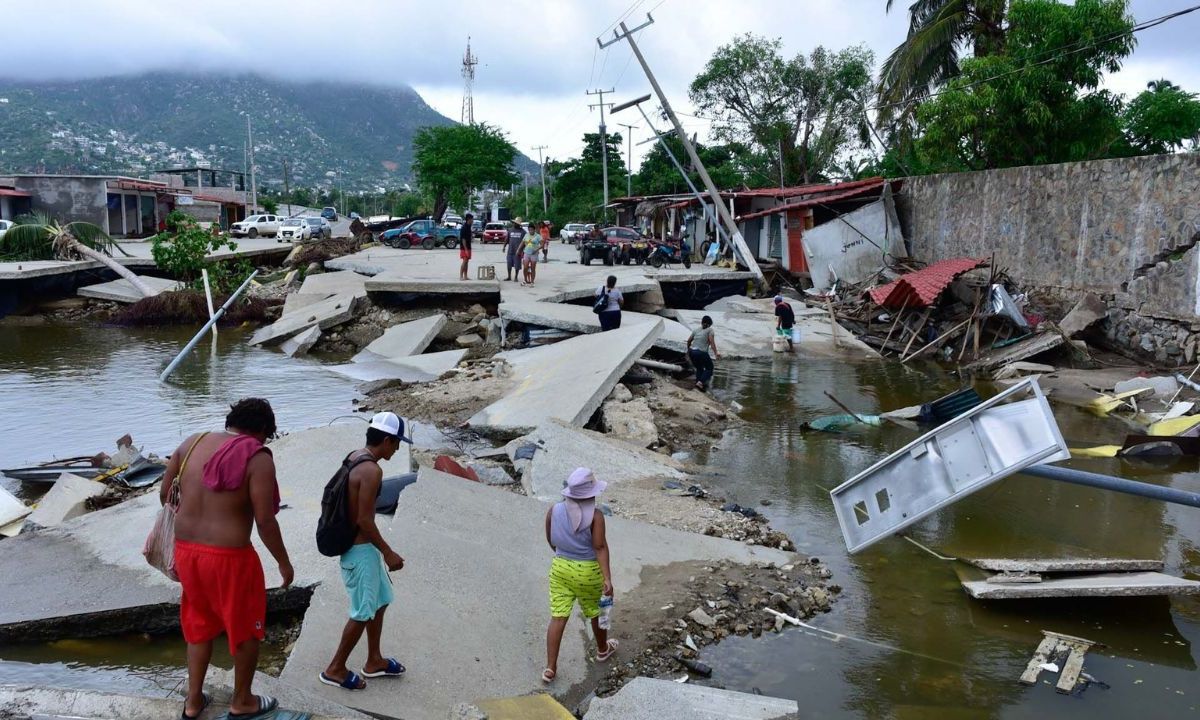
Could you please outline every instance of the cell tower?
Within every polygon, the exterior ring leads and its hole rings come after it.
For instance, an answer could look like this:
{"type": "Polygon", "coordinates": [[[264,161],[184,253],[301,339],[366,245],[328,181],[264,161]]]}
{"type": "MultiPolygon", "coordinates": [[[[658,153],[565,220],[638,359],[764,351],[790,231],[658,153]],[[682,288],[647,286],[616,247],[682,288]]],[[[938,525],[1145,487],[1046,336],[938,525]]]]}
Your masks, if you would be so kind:
{"type": "Polygon", "coordinates": [[[467,48],[463,58],[461,73],[464,79],[464,91],[462,104],[461,121],[464,125],[474,125],[473,100],[472,89],[475,76],[475,68],[478,63],[478,58],[472,54],[470,43],[470,37],[468,37],[467,48]]]}

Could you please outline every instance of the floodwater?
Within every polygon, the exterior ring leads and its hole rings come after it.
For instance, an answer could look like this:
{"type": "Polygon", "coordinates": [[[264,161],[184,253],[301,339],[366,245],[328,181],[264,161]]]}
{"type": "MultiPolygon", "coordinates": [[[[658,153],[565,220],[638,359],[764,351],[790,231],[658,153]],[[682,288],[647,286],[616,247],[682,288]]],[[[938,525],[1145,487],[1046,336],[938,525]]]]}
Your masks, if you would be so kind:
{"type": "MultiPolygon", "coordinates": [[[[1200,600],[1194,598],[972,601],[960,587],[953,565],[900,538],[889,538],[853,557],[847,554],[827,491],[914,439],[918,433],[891,425],[841,434],[801,433],[797,425],[806,418],[842,412],[823,394],[826,389],[857,412],[876,413],[928,401],[960,386],[942,371],[907,370],[888,360],[853,363],[777,358],[771,361],[725,364],[714,381],[718,397],[743,403],[748,424],[732,431],[708,459],[713,475],[706,482],[740,504],[758,507],[806,553],[826,561],[843,590],[830,613],[815,617],[810,624],[846,636],[833,641],[829,636],[797,629],[756,639],[733,637],[704,652],[724,686],[796,699],[807,716],[826,718],[1107,718],[1196,716],[1200,703],[1196,647],[1200,640],[1200,600]],[[1045,630],[1086,638],[1108,647],[1089,652],[1084,671],[1111,687],[1092,685],[1077,698],[1056,694],[1048,672],[1036,687],[1016,683],[1045,630]]],[[[1015,475],[910,527],[911,538],[944,557],[1117,557],[1163,559],[1167,574],[1200,577],[1200,510],[1026,476],[1015,475]]],[[[1121,442],[1127,430],[1117,420],[1103,420],[1075,408],[1053,406],[1065,439],[1074,447],[1121,442]]],[[[1071,460],[1073,467],[1200,491],[1196,464],[1172,472],[1134,467],[1115,460],[1071,460]]]]}
{"type": "MultiPolygon", "coordinates": [[[[827,491],[914,438],[916,432],[889,425],[841,434],[800,433],[801,421],[841,411],[823,394],[826,389],[858,412],[873,413],[923,402],[958,388],[956,380],[939,370],[908,369],[888,361],[849,362],[779,357],[769,361],[719,363],[714,386],[719,399],[742,403],[747,423],[732,431],[707,458],[711,475],[702,481],[740,504],[758,507],[806,553],[826,561],[843,590],[831,613],[814,617],[811,624],[843,635],[839,640],[793,628],[756,639],[732,637],[705,650],[704,660],[715,668],[714,683],[798,700],[806,716],[828,718],[1013,718],[1034,716],[1106,718],[1195,716],[1200,705],[1196,647],[1200,640],[1200,600],[1183,598],[979,602],[969,599],[958,583],[953,561],[939,559],[903,539],[891,538],[852,558],[845,550],[827,491]],[[1026,687],[1016,684],[1044,629],[1087,638],[1107,646],[1089,653],[1085,671],[1110,687],[1091,686],[1079,697],[1058,696],[1051,684],[1026,687]]],[[[191,331],[0,326],[0,468],[108,449],[126,431],[149,450],[165,454],[193,429],[219,426],[229,402],[246,395],[263,395],[274,402],[283,431],[339,420],[353,413],[353,385],[310,359],[288,360],[276,352],[248,347],[239,331],[222,331],[216,356],[204,341],[169,384],[158,384],[157,376],[191,331]]],[[[910,528],[913,539],[947,557],[1029,557],[1100,556],[1162,559],[1169,573],[1195,578],[1200,572],[1200,510],[1018,475],[1000,482],[910,528]]],[[[0,682],[41,682],[143,692],[166,691],[179,682],[182,647],[178,638],[127,637],[0,648],[0,682]]],[[[1117,443],[1127,431],[1120,423],[1056,405],[1055,414],[1071,446],[1117,443]]],[[[1076,467],[1200,491],[1200,469],[1194,466],[1168,471],[1133,467],[1116,460],[1074,461],[1076,467]]]]}

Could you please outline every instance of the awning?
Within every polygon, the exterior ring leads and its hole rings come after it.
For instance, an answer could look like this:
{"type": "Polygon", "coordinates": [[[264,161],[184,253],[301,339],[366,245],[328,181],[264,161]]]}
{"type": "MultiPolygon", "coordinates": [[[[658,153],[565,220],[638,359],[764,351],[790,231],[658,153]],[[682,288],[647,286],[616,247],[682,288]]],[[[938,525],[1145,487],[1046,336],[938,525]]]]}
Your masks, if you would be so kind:
{"type": "Polygon", "coordinates": [[[32,197],[31,193],[10,188],[0,188],[0,196],[5,197],[32,197]]]}
{"type": "Polygon", "coordinates": [[[824,186],[826,189],[816,196],[760,211],[746,214],[738,217],[738,221],[749,220],[792,210],[808,208],[823,204],[859,198],[879,192],[883,188],[884,180],[880,179],[873,179],[868,181],[860,181],[831,186],[824,186]]]}
{"type": "Polygon", "coordinates": [[[166,184],[128,179],[108,180],[108,189],[115,189],[152,192],[167,192],[171,190],[166,184]]]}

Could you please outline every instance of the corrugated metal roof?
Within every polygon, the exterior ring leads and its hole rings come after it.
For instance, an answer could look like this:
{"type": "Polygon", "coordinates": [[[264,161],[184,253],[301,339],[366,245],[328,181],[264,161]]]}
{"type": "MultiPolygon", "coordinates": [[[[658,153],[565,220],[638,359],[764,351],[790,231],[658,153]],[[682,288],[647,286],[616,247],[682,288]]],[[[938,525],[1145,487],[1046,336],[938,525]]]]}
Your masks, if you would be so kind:
{"type": "Polygon", "coordinates": [[[939,296],[957,276],[987,263],[987,258],[963,258],[944,260],[907,274],[890,283],[871,289],[868,294],[875,304],[888,307],[927,307],[933,304],[939,296]]]}
{"type": "Polygon", "coordinates": [[[734,197],[765,197],[788,198],[804,195],[834,191],[844,191],[855,187],[880,185],[885,178],[879,177],[873,177],[860,180],[829,184],[830,183],[812,184],[780,188],[762,188],[730,193],[726,195],[734,197]]]}

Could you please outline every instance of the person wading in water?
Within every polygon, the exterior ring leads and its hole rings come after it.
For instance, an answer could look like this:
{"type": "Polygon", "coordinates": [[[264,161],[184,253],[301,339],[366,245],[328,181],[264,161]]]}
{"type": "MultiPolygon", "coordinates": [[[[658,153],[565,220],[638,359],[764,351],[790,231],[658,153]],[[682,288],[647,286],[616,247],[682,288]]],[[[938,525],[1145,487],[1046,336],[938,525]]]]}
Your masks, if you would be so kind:
{"type": "Polygon", "coordinates": [[[234,687],[227,716],[233,720],[247,720],[271,714],[279,705],[276,699],[250,692],[261,641],[265,636],[266,588],[262,564],[250,540],[252,526],[257,528],[259,538],[276,561],[284,589],[291,585],[294,574],[276,517],[281,505],[273,457],[263,443],[277,432],[273,410],[265,399],[247,398],[233,404],[226,418],[225,432],[207,432],[189,436],[172,454],[161,485],[160,502],[167,503],[174,479],[179,477],[180,499],[175,521],[175,569],[182,587],[180,613],[182,633],[187,644],[188,690],[182,716],[186,719],[199,717],[211,700],[202,690],[215,638],[224,632],[234,663],[234,687]]]}

